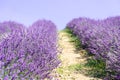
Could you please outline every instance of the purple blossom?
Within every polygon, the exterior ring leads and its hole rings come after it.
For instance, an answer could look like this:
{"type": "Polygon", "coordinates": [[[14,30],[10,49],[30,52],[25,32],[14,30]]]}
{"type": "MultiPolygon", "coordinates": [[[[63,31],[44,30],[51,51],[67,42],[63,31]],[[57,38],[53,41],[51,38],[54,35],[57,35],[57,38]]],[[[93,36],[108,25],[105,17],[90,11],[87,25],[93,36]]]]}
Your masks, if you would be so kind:
{"type": "Polygon", "coordinates": [[[108,78],[119,80],[119,77],[118,77],[120,73],[120,43],[120,16],[116,16],[118,17],[112,17],[102,20],[96,20],[96,21],[91,19],[85,18],[78,18],[74,19],[67,24],[67,27],[71,29],[73,32],[73,33],[77,35],[82,43],[85,47],[85,49],[86,49],[92,53],[93,54],[95,54],[96,59],[102,59],[106,61],[106,69],[109,73],[108,72],[109,76],[113,76],[108,78]],[[110,73],[113,72],[114,74],[110,73]]]}
{"type": "MultiPolygon", "coordinates": [[[[10,31],[11,30],[7,37],[3,38],[0,42],[0,72],[2,69],[3,73],[0,73],[3,77],[7,76],[10,78],[8,79],[14,80],[18,79],[23,80],[30,79],[34,79],[38,78],[39,80],[42,79],[47,78],[52,70],[56,68],[60,62],[57,57],[57,52],[58,54],[57,47],[57,31],[56,26],[50,21],[44,20],[40,20],[36,22],[33,25],[28,28],[26,28],[22,25],[17,24],[19,23],[15,23],[13,24],[8,22],[1,24],[1,25],[5,24],[9,26],[7,27],[10,27],[10,31]]],[[[6,34],[6,31],[5,32],[6,34]]]]}

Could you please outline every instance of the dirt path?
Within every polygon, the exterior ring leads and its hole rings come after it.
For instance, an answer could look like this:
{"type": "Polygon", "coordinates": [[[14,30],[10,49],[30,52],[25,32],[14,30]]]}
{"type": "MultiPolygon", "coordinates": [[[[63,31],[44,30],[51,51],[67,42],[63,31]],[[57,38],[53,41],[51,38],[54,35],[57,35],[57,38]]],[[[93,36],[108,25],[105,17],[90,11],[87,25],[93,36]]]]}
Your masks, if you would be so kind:
{"type": "Polygon", "coordinates": [[[77,74],[74,70],[70,70],[69,67],[74,65],[79,64],[85,61],[85,58],[81,58],[81,55],[77,53],[76,53],[75,49],[76,51],[74,44],[70,42],[70,38],[69,34],[64,32],[60,32],[59,35],[59,43],[60,47],[62,50],[61,55],[60,53],[60,57],[61,61],[62,61],[60,66],[57,70],[58,76],[59,76],[59,80],[98,80],[90,77],[88,77],[82,74],[78,73],[77,74]]]}
{"type": "Polygon", "coordinates": [[[74,43],[70,43],[70,40],[67,33],[65,33],[61,32],[59,35],[60,41],[59,39],[60,46],[62,49],[61,58],[62,62],[62,66],[65,66],[63,67],[68,66],[78,63],[78,59],[76,59],[80,57],[80,55],[79,54],[75,54],[75,48],[73,44],[74,43]]]}

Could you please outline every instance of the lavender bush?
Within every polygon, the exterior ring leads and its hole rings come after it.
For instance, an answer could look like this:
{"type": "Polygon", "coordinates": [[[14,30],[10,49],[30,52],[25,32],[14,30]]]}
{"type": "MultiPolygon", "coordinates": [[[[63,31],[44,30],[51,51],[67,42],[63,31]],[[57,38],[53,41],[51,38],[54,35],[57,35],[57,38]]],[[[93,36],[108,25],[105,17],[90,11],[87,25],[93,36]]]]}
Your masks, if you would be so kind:
{"type": "Polygon", "coordinates": [[[84,45],[87,50],[94,54],[97,59],[104,59],[102,60],[106,61],[106,69],[108,72],[108,76],[110,77],[107,77],[113,79],[117,79],[119,80],[120,78],[120,64],[119,66],[120,62],[120,51],[119,53],[120,49],[120,35],[119,37],[120,33],[120,17],[118,16],[119,17],[114,17],[108,18],[104,20],[98,20],[96,21],[91,19],[85,18],[78,18],[73,20],[67,24],[67,27],[71,29],[74,33],[75,34],[79,37],[82,43],[82,45],[84,45]]]}
{"type": "Polygon", "coordinates": [[[24,26],[22,24],[18,24],[15,22],[11,21],[7,21],[7,22],[0,23],[0,40],[3,38],[7,37],[13,30],[18,30],[22,27],[24,26]]]}
{"type": "MultiPolygon", "coordinates": [[[[22,27],[22,25],[16,28],[17,29],[13,28],[13,29],[9,35],[0,42],[0,75],[4,80],[8,79],[13,80],[33,80],[33,79],[37,80],[41,80],[45,78],[49,77],[50,72],[59,65],[59,61],[57,57],[57,30],[55,25],[50,21],[42,20],[40,20],[36,22],[33,25],[26,29],[23,25],[22,27]]],[[[14,24],[13,26],[15,26],[14,24]]]]}
{"type": "Polygon", "coordinates": [[[40,20],[36,22],[28,29],[28,37],[30,40],[29,39],[27,47],[29,47],[29,50],[28,50],[30,54],[31,55],[33,60],[32,60],[33,62],[29,68],[32,68],[33,70],[32,65],[35,69],[35,71],[33,71],[35,75],[39,76],[40,79],[44,79],[44,78],[48,77],[48,75],[50,72],[51,71],[58,66],[59,62],[58,58],[57,57],[57,45],[56,47],[57,41],[57,30],[54,24],[50,21],[42,20],[40,20]]]}

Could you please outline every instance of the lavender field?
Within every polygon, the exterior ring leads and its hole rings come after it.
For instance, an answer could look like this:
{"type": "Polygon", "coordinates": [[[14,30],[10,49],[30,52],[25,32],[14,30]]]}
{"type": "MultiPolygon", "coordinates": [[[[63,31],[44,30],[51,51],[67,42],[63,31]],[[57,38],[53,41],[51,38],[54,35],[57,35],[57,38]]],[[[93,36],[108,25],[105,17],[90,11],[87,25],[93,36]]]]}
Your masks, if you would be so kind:
{"type": "Polygon", "coordinates": [[[3,80],[120,80],[120,16],[115,16],[117,17],[111,17],[101,20],[96,20],[82,17],[73,19],[67,24],[65,29],[60,31],[57,30],[57,26],[51,21],[47,20],[39,20],[33,23],[31,26],[27,27],[22,24],[16,22],[10,21],[1,22],[0,25],[0,79],[3,80]]]}

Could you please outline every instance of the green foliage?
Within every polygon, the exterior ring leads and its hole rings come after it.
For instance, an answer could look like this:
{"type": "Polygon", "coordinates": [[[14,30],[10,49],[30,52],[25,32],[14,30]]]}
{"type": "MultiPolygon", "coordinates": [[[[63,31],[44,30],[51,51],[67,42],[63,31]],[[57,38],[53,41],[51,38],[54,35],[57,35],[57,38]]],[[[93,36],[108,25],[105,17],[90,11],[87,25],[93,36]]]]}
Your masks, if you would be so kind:
{"type": "Polygon", "coordinates": [[[77,50],[78,50],[82,47],[81,44],[80,40],[77,38],[79,37],[77,37],[73,34],[71,37],[71,41],[69,41],[74,43],[77,50]]]}
{"type": "Polygon", "coordinates": [[[58,67],[60,68],[57,68],[56,72],[57,70],[57,73],[62,74],[64,73],[64,68],[62,67],[58,67]]]}
{"type": "Polygon", "coordinates": [[[76,64],[68,66],[68,70],[77,71],[81,71],[83,68],[83,64],[76,64]]]}
{"type": "Polygon", "coordinates": [[[104,62],[101,60],[88,59],[86,63],[82,64],[77,64],[68,66],[68,70],[75,71],[76,71],[85,75],[97,78],[104,78],[106,75],[107,74],[105,70],[105,62],[104,62]]]}
{"type": "Polygon", "coordinates": [[[69,34],[73,34],[72,30],[68,29],[70,28],[66,28],[61,31],[64,32],[65,32],[69,34]]]}
{"type": "Polygon", "coordinates": [[[104,78],[106,76],[106,72],[105,67],[106,66],[104,61],[100,60],[90,59],[88,59],[84,66],[87,68],[88,68],[86,75],[87,75],[99,78],[104,78]]]}

